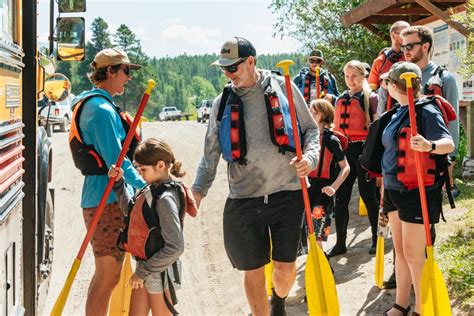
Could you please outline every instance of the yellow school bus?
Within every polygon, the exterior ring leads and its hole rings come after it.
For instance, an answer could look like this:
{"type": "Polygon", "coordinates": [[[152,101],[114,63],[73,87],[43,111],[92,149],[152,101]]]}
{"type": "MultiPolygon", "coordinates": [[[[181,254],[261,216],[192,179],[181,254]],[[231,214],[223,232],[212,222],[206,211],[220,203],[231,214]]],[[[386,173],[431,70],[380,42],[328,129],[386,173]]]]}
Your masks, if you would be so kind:
{"type": "MultiPolygon", "coordinates": [[[[53,101],[59,101],[55,87],[61,85],[60,89],[71,89],[68,79],[62,82],[46,79],[54,70],[54,64],[48,56],[38,57],[36,29],[37,13],[37,0],[0,0],[0,315],[37,315],[46,298],[51,274],[54,235],[53,234],[54,209],[53,205],[54,191],[47,187],[51,180],[52,160],[52,152],[51,143],[43,127],[38,127],[38,102],[43,95],[50,96],[53,101]],[[50,91],[44,91],[45,83],[49,81],[50,91]]],[[[76,0],[66,0],[71,4],[76,0]]]]}

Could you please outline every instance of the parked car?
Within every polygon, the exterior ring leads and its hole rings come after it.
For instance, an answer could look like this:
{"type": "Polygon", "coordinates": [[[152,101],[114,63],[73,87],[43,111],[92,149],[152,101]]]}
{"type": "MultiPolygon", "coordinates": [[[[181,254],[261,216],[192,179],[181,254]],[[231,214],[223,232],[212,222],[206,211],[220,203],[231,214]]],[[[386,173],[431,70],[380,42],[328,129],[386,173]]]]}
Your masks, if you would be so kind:
{"type": "Polygon", "coordinates": [[[159,120],[161,121],[165,121],[179,119],[181,118],[181,111],[179,110],[175,107],[164,107],[160,113],[159,114],[159,120]]]}
{"type": "Polygon", "coordinates": [[[197,121],[200,122],[204,122],[209,119],[209,117],[211,109],[213,102],[212,100],[203,100],[197,109],[197,121]]]}
{"type": "Polygon", "coordinates": [[[49,110],[47,107],[40,111],[40,121],[41,125],[45,127],[48,136],[51,136],[55,126],[59,126],[60,132],[65,132],[69,131],[70,125],[70,121],[72,117],[72,111],[71,107],[72,105],[72,101],[75,96],[70,94],[66,99],[60,102],[51,102],[51,107],[49,110]],[[47,116],[49,111],[49,117],[47,116]]]}

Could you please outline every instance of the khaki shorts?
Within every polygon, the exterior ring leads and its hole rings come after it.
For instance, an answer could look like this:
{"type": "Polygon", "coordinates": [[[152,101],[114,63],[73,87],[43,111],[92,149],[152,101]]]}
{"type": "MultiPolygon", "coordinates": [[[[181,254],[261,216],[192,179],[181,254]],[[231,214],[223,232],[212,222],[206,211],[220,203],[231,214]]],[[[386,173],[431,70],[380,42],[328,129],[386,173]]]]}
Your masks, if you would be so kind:
{"type": "MultiPolygon", "coordinates": [[[[119,260],[122,260],[125,253],[118,249],[117,244],[117,239],[120,231],[124,226],[124,216],[116,202],[105,206],[94,233],[91,240],[92,249],[95,257],[111,256],[119,260]]],[[[87,229],[89,227],[97,208],[83,208],[83,215],[87,229]]]]}

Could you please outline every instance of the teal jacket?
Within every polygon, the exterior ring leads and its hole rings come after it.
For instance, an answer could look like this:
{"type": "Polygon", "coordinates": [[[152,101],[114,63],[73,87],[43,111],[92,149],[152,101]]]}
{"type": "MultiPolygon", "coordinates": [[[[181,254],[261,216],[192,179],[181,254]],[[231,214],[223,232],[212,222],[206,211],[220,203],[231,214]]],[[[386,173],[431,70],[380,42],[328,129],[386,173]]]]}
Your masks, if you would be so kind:
{"type": "MultiPolygon", "coordinates": [[[[97,152],[104,160],[109,168],[113,164],[115,164],[122,147],[122,142],[125,138],[126,134],[123,128],[120,117],[114,108],[116,105],[107,101],[113,98],[106,90],[95,88],[89,91],[86,91],[77,96],[73,101],[73,106],[92,93],[101,93],[106,98],[98,97],[93,97],[88,100],[82,105],[83,109],[79,121],[79,125],[83,142],[94,147],[97,152]]],[[[85,176],[82,193],[81,204],[81,208],[97,207],[102,197],[109,178],[107,175],[90,175],[85,176]]],[[[122,167],[124,171],[125,182],[134,188],[139,189],[143,187],[145,183],[136,170],[129,159],[125,158],[122,167]]],[[[115,194],[110,194],[107,200],[107,204],[113,203],[117,201],[115,194]]],[[[133,188],[128,187],[130,191],[133,188]]]]}

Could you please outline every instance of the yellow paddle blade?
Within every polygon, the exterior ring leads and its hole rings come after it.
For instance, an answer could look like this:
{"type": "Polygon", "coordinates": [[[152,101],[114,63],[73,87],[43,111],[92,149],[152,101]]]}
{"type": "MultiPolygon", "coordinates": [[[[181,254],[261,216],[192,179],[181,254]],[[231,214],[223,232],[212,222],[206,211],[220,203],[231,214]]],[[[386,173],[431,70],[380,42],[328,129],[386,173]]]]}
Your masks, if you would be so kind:
{"type": "Polygon", "coordinates": [[[272,277],[274,269],[273,261],[269,261],[271,262],[265,265],[265,273],[267,296],[272,296],[272,290],[273,286],[272,281],[272,277]]]}
{"type": "Polygon", "coordinates": [[[376,251],[375,272],[375,283],[377,287],[381,289],[383,287],[384,269],[384,237],[382,236],[378,236],[377,241],[376,251]]]}
{"type": "Polygon", "coordinates": [[[423,268],[421,292],[422,304],[422,315],[448,316],[452,315],[451,311],[450,302],[446,285],[440,270],[434,259],[432,246],[426,247],[427,255],[427,259],[423,268]]]}
{"type": "Polygon", "coordinates": [[[58,316],[62,315],[63,310],[66,303],[74,280],[81,263],[81,260],[80,260],[76,258],[74,261],[70,271],[63,287],[63,288],[60,293],[50,314],[52,316],[58,316]]]}
{"type": "Polygon", "coordinates": [[[317,245],[314,234],[309,234],[309,252],[307,258],[305,273],[305,277],[307,301],[309,315],[322,315],[335,316],[339,315],[339,304],[334,279],[328,262],[322,250],[317,245]]]}
{"type": "Polygon", "coordinates": [[[367,209],[365,203],[364,203],[362,198],[360,198],[359,201],[359,215],[362,216],[367,216],[367,209]]]}
{"type": "Polygon", "coordinates": [[[120,279],[112,294],[109,304],[109,309],[108,316],[125,316],[129,315],[130,300],[132,291],[132,289],[129,283],[130,278],[133,274],[131,262],[131,255],[128,253],[126,253],[124,262],[122,268],[120,279]]]}

